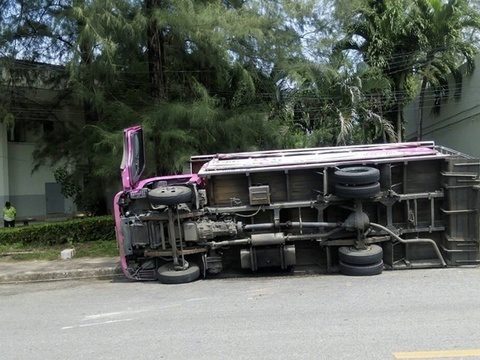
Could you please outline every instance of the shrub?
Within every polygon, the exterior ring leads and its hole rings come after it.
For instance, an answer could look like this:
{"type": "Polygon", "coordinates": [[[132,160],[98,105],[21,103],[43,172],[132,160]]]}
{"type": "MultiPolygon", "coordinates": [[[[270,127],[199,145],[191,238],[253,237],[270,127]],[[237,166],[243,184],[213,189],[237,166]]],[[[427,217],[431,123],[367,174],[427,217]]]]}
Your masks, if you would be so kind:
{"type": "Polygon", "coordinates": [[[68,221],[38,224],[23,227],[0,229],[0,244],[10,244],[14,243],[33,244],[51,245],[69,243],[73,243],[106,240],[111,240],[115,239],[114,222],[112,216],[101,216],[82,219],[68,220],[68,221]]]}

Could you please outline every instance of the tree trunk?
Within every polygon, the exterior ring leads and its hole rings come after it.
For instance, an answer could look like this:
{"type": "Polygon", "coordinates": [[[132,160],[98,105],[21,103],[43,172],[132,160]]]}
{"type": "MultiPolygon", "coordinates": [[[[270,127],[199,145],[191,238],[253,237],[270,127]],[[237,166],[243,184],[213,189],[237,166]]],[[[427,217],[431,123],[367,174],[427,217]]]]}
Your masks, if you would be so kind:
{"type": "Polygon", "coordinates": [[[166,98],[166,84],[165,71],[164,36],[162,31],[159,27],[158,23],[155,17],[155,10],[160,9],[163,2],[162,0],[145,0],[145,4],[147,19],[147,51],[149,70],[149,75],[151,95],[156,103],[160,102],[166,98]]]}
{"type": "MultiPolygon", "coordinates": [[[[80,46],[81,52],[81,66],[83,66],[85,70],[82,76],[83,80],[83,86],[88,89],[89,93],[94,91],[92,84],[90,73],[91,69],[91,59],[87,51],[83,50],[83,46],[80,46]]],[[[97,115],[93,105],[91,99],[84,97],[83,100],[83,107],[85,118],[85,123],[88,124],[95,123],[97,119],[97,115]]],[[[93,98],[93,94],[91,97],[93,98]]]]}
{"type": "MultiPolygon", "coordinates": [[[[381,118],[384,119],[383,109],[381,96],[380,93],[377,97],[376,101],[378,108],[378,112],[381,118]]],[[[386,132],[384,128],[382,130],[382,139],[383,143],[387,143],[387,141],[386,132]]]]}
{"type": "Polygon", "coordinates": [[[419,119],[417,129],[417,139],[418,141],[422,140],[423,136],[423,123],[424,111],[425,93],[427,82],[427,81],[426,77],[423,77],[422,82],[420,95],[419,102],[419,119]]]}
{"type": "Polygon", "coordinates": [[[401,114],[402,110],[399,104],[397,107],[397,126],[396,124],[397,130],[397,142],[402,142],[402,118],[401,114]]]}
{"type": "MultiPolygon", "coordinates": [[[[82,174],[81,178],[82,190],[75,200],[80,209],[95,214],[101,214],[106,212],[106,200],[101,191],[98,191],[102,186],[99,180],[94,174],[94,153],[89,150],[77,166],[82,174]]],[[[82,102],[85,119],[85,125],[96,124],[99,122],[99,114],[95,102],[95,73],[92,68],[95,66],[94,61],[94,42],[85,39],[81,39],[78,44],[80,52],[80,64],[81,72],[80,79],[84,88],[87,89],[88,97],[84,97],[82,102]]],[[[79,32],[83,31],[86,24],[83,20],[77,20],[77,25],[79,32]]],[[[86,6],[84,2],[82,6],[86,6]]],[[[86,131],[84,127],[83,131],[86,131]]]]}
{"type": "MultiPolygon", "coordinates": [[[[84,39],[79,42],[79,46],[81,62],[80,67],[83,68],[81,77],[83,85],[88,91],[91,95],[90,99],[84,98],[83,101],[83,108],[85,116],[85,120],[86,124],[98,123],[98,113],[96,109],[95,105],[92,100],[94,97],[93,95],[95,92],[94,78],[92,74],[93,52],[94,44],[90,41],[84,39]]],[[[82,30],[85,26],[83,20],[77,21],[77,27],[82,30]]]]}
{"type": "Polygon", "coordinates": [[[397,95],[398,93],[397,104],[397,114],[396,124],[397,138],[397,142],[402,142],[403,138],[402,129],[403,131],[403,117],[404,87],[405,75],[401,74],[398,79],[397,85],[395,88],[397,95]]]}
{"type": "MultiPolygon", "coordinates": [[[[167,99],[167,91],[165,71],[165,55],[164,46],[165,40],[163,32],[158,23],[155,13],[158,10],[160,10],[163,4],[163,0],[145,0],[145,5],[147,20],[147,54],[149,71],[150,93],[155,103],[158,104],[167,99]]],[[[160,134],[156,133],[152,137],[155,156],[155,175],[163,174],[161,162],[161,154],[158,153],[159,143],[159,138],[160,134]]]]}

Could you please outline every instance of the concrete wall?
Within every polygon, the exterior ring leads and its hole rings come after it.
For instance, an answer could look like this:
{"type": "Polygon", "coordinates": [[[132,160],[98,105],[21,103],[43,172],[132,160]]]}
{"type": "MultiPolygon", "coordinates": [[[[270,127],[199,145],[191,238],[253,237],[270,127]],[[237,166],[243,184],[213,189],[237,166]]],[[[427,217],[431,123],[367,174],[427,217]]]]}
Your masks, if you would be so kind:
{"type": "MultiPolygon", "coordinates": [[[[53,173],[53,169],[43,165],[33,172],[34,164],[32,153],[35,147],[35,143],[17,143],[9,142],[8,147],[9,197],[10,200],[17,210],[18,217],[42,217],[46,215],[46,204],[45,183],[54,183],[55,179],[53,173]]],[[[71,213],[74,209],[71,200],[64,199],[65,213],[71,213]]]]}
{"type": "Polygon", "coordinates": [[[0,207],[2,207],[6,200],[9,193],[8,158],[7,133],[7,131],[4,123],[0,123],[0,207]]]}
{"type": "MultiPolygon", "coordinates": [[[[15,128],[9,131],[11,137],[7,136],[5,125],[0,123],[0,207],[8,200],[16,207],[18,218],[30,217],[43,218],[49,216],[55,217],[73,213],[77,210],[71,199],[66,199],[57,191],[47,199],[46,188],[46,183],[56,183],[53,173],[54,169],[44,165],[34,171],[33,151],[45,128],[45,124],[55,127],[67,122],[81,126],[84,120],[84,116],[80,100],[64,94],[61,90],[65,82],[60,82],[51,87],[49,80],[52,74],[58,67],[52,66],[46,66],[39,64],[36,75],[30,77],[36,80],[31,84],[16,78],[17,89],[14,98],[16,106],[12,111],[15,118],[15,128]],[[47,204],[55,204],[55,214],[47,212],[47,204]],[[61,213],[56,211],[62,209],[61,213]]],[[[8,79],[9,74],[4,69],[0,69],[0,79],[8,79]]],[[[0,92],[0,97],[9,97],[11,92],[0,92]]],[[[0,80],[0,86],[4,83],[0,80]]]]}
{"type": "MultiPolygon", "coordinates": [[[[465,75],[463,79],[461,95],[459,99],[454,99],[454,90],[455,86],[452,78],[450,85],[450,91],[448,97],[440,102],[440,114],[434,114],[432,110],[434,106],[435,97],[431,90],[427,91],[424,105],[423,140],[434,140],[436,144],[446,146],[480,158],[480,55],[476,61],[477,66],[473,74],[469,76],[465,75]]],[[[414,140],[417,136],[417,130],[419,119],[419,100],[418,98],[405,108],[404,117],[407,122],[406,127],[406,140],[414,140]]]]}

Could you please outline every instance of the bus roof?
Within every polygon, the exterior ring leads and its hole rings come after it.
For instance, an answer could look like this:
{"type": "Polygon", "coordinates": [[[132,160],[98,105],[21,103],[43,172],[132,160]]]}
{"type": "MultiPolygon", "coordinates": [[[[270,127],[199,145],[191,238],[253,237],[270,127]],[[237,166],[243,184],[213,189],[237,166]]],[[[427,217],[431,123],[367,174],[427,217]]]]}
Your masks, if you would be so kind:
{"type": "Polygon", "coordinates": [[[194,156],[190,158],[192,162],[205,162],[198,174],[203,177],[213,175],[275,171],[316,168],[357,164],[370,164],[407,161],[413,161],[445,158],[453,155],[469,157],[452,150],[438,146],[432,141],[424,141],[422,142],[415,142],[380,144],[312,148],[281,150],[274,150],[194,156]]]}

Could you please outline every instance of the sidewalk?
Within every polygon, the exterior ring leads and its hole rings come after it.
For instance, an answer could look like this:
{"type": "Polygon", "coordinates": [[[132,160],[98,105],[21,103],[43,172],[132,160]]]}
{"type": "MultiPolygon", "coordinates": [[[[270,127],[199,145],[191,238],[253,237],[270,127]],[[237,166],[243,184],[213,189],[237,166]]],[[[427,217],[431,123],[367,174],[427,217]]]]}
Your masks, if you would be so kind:
{"type": "Polygon", "coordinates": [[[111,278],[123,276],[119,263],[118,257],[103,257],[101,258],[76,258],[69,260],[62,260],[46,261],[42,260],[24,261],[10,261],[0,262],[0,284],[5,283],[28,282],[46,281],[79,279],[86,278],[111,278]]]}

